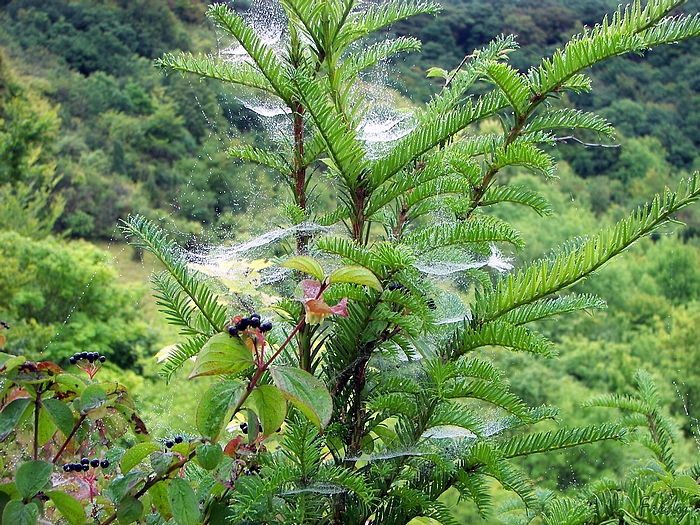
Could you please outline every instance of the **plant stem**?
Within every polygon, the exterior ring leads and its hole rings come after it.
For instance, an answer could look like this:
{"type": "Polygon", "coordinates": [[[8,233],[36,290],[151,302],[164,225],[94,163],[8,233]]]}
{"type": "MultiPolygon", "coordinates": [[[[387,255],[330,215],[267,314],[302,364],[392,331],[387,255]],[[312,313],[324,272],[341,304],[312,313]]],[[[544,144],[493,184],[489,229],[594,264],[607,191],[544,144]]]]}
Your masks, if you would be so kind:
{"type": "Polygon", "coordinates": [[[39,418],[39,414],[41,407],[41,394],[38,390],[35,401],[34,420],[34,431],[33,454],[33,459],[36,460],[38,459],[38,432],[39,418]]]}
{"type": "Polygon", "coordinates": [[[60,449],[54,458],[52,462],[53,464],[57,464],[56,463],[64,451],[70,441],[87,416],[82,413],[77,423],[75,424],[73,429],[60,449]]]}

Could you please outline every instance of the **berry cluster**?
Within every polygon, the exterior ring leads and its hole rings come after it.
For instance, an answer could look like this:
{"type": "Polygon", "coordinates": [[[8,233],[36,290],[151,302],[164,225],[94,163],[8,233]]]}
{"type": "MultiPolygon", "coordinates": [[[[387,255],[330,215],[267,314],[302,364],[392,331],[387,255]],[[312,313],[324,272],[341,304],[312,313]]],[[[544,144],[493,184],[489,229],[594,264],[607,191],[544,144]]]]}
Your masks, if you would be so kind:
{"type": "Polygon", "coordinates": [[[69,360],[71,364],[75,365],[78,361],[83,360],[87,360],[90,364],[98,361],[103,364],[106,360],[105,355],[101,355],[97,352],[78,352],[73,355],[69,360]]]}
{"type": "Polygon", "coordinates": [[[0,326],[5,329],[10,329],[10,327],[8,323],[4,321],[0,321],[0,326]]]}
{"type": "Polygon", "coordinates": [[[248,317],[244,317],[238,316],[234,317],[228,328],[228,334],[232,337],[245,330],[248,328],[259,329],[263,333],[270,331],[272,329],[272,325],[271,321],[261,321],[261,316],[257,313],[253,313],[248,317]]]}
{"type": "Polygon", "coordinates": [[[88,471],[90,467],[95,468],[102,467],[100,468],[105,468],[109,467],[109,461],[105,459],[102,460],[95,458],[91,460],[86,457],[81,459],[80,463],[68,463],[63,466],[63,470],[66,472],[84,472],[88,471]]]}
{"type": "Polygon", "coordinates": [[[167,440],[164,445],[168,448],[172,448],[175,444],[179,444],[183,442],[183,440],[184,440],[182,436],[177,436],[172,440],[167,440]]]}

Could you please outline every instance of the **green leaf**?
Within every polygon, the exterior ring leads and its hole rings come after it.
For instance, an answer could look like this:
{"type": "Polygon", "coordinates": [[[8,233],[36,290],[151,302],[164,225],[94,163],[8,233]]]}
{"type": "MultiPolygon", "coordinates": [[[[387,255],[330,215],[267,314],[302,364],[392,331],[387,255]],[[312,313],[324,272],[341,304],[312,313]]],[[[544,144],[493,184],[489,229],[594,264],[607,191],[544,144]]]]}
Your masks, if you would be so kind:
{"type": "Polygon", "coordinates": [[[96,384],[97,385],[90,385],[84,389],[80,397],[80,408],[82,412],[87,413],[101,407],[106,403],[107,399],[106,393],[101,386],[96,384]]]}
{"type": "Polygon", "coordinates": [[[49,491],[45,493],[53,502],[56,508],[60,511],[64,518],[68,521],[70,525],[83,525],[86,521],[85,512],[80,502],[68,494],[60,491],[49,491]]]}
{"type": "Polygon", "coordinates": [[[284,395],[278,388],[273,385],[261,385],[252,391],[245,404],[255,412],[262,426],[262,432],[263,436],[268,436],[278,430],[283,422],[286,414],[286,400],[284,395]]]}
{"type": "Polygon", "coordinates": [[[121,416],[130,427],[137,439],[141,442],[151,439],[150,438],[148,431],[143,421],[133,409],[125,405],[119,404],[115,404],[114,407],[121,416]]]}
{"type": "Polygon", "coordinates": [[[72,432],[75,422],[73,412],[67,404],[57,399],[47,399],[42,401],[42,404],[55,424],[62,433],[67,436],[72,432]]]}
{"type": "Polygon", "coordinates": [[[198,462],[201,467],[206,470],[212,470],[216,468],[223,458],[223,451],[219,445],[211,443],[203,443],[196,448],[196,453],[198,462]]]}
{"type": "MultiPolygon", "coordinates": [[[[159,450],[154,452],[150,455],[150,460],[151,466],[156,474],[161,475],[166,474],[172,465],[175,457],[175,454],[171,452],[164,452],[159,450]]],[[[183,455],[188,454],[186,451],[183,455]]]]}
{"type": "Polygon", "coordinates": [[[130,490],[143,480],[145,476],[145,472],[133,470],[123,476],[120,476],[114,479],[108,487],[107,492],[108,497],[112,500],[113,503],[118,504],[130,490]]]}
{"type": "Polygon", "coordinates": [[[126,474],[144,459],[153,452],[157,451],[161,448],[158,444],[150,442],[143,443],[140,443],[127,450],[122,457],[120,464],[121,470],[123,474],[126,474]]]}
{"type": "Polygon", "coordinates": [[[324,280],[324,272],[320,263],[314,258],[307,256],[296,256],[288,259],[279,266],[294,269],[308,274],[314,277],[321,282],[324,280]]]}
{"type": "Polygon", "coordinates": [[[23,356],[14,356],[4,353],[0,353],[0,369],[4,373],[6,373],[26,362],[26,358],[23,356]]]}
{"type": "Polygon", "coordinates": [[[322,382],[314,376],[304,370],[288,367],[271,367],[270,371],[277,386],[289,401],[301,410],[303,414],[319,428],[323,428],[329,423],[333,409],[332,398],[322,382]]]}
{"type": "Polygon", "coordinates": [[[22,497],[26,499],[30,499],[43,489],[48,481],[53,470],[53,465],[48,462],[37,460],[24,463],[17,469],[15,482],[18,490],[22,497]]]}
{"type": "Polygon", "coordinates": [[[154,506],[160,515],[165,520],[169,520],[172,516],[172,514],[168,500],[167,485],[165,481],[161,481],[149,488],[148,492],[151,497],[151,501],[154,506]]]}
{"type": "Polygon", "coordinates": [[[197,357],[194,368],[188,379],[203,376],[229,374],[241,371],[252,365],[253,361],[251,352],[238,337],[232,337],[225,333],[220,333],[213,336],[204,346],[197,357]]]}
{"type": "Polygon", "coordinates": [[[181,478],[175,478],[170,483],[167,489],[168,496],[168,500],[173,516],[177,525],[195,525],[199,517],[199,508],[195,493],[187,481],[181,478]]]}
{"type": "Polygon", "coordinates": [[[144,507],[142,502],[132,496],[125,497],[117,507],[117,518],[119,522],[126,525],[137,521],[142,515],[144,511],[144,507]]]}
{"type": "Polygon", "coordinates": [[[21,500],[11,500],[5,507],[2,518],[2,525],[36,525],[38,518],[39,510],[36,504],[32,502],[26,505],[21,500]]]}
{"type": "Polygon", "coordinates": [[[11,500],[10,496],[4,492],[0,491],[0,524],[2,519],[2,514],[5,508],[5,507],[11,500]]]}
{"type": "Polygon", "coordinates": [[[375,289],[381,292],[382,290],[382,286],[376,276],[369,269],[359,266],[343,266],[332,272],[328,280],[329,283],[339,283],[341,282],[362,285],[375,289]]]}
{"type": "Polygon", "coordinates": [[[672,484],[672,488],[679,489],[693,494],[697,496],[700,495],[700,487],[693,477],[687,475],[683,475],[676,478],[672,484]]]}
{"type": "Polygon", "coordinates": [[[227,413],[235,405],[238,400],[240,391],[243,387],[243,383],[239,381],[225,380],[214,384],[206,391],[199,404],[196,415],[196,425],[198,430],[205,439],[212,440],[216,440],[224,424],[227,413]]]}
{"type": "Polygon", "coordinates": [[[26,398],[15,399],[6,406],[0,414],[0,442],[3,442],[16,427],[31,400],[26,398]]]}
{"type": "Polygon", "coordinates": [[[436,67],[432,67],[427,70],[426,74],[426,78],[437,77],[443,78],[443,79],[447,80],[449,77],[449,72],[444,69],[436,67]]]}
{"type": "Polygon", "coordinates": [[[40,447],[45,445],[56,432],[57,428],[47,411],[43,407],[39,412],[37,436],[37,440],[40,447]]]}

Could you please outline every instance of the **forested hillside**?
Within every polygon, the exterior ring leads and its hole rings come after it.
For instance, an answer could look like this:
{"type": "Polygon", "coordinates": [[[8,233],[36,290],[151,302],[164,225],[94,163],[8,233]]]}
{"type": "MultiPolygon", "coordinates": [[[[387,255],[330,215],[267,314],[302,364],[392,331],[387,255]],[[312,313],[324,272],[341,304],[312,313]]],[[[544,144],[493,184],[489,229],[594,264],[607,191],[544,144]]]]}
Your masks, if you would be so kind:
{"type": "MultiPolygon", "coordinates": [[[[2,181],[17,180],[21,163],[52,161],[57,182],[52,195],[62,195],[66,205],[53,231],[83,238],[112,238],[117,219],[132,211],[173,218],[182,232],[197,232],[204,225],[221,228],[222,235],[248,207],[252,178],[239,176],[240,168],[225,158],[224,148],[238,141],[260,142],[261,121],[221,85],[162,75],[151,62],[165,51],[209,52],[218,46],[203,17],[204,5],[196,1],[121,1],[85,2],[18,0],[3,3],[0,18],[2,58],[4,133],[23,134],[12,147],[3,147],[2,181]],[[19,151],[27,140],[41,147],[41,158],[30,160],[33,150],[19,151]],[[24,118],[35,121],[29,128],[9,130],[24,118]]],[[[603,213],[611,206],[638,202],[671,171],[697,169],[700,140],[700,43],[693,41],[656,49],[643,56],[616,58],[593,72],[594,92],[571,100],[578,107],[599,112],[615,123],[623,148],[586,148],[573,141],[556,149],[578,176],[587,178],[594,213],[603,213]]],[[[517,33],[522,49],[512,55],[511,62],[523,71],[538,57],[553,51],[564,39],[616,9],[616,1],[567,2],[556,0],[541,2],[499,0],[446,2],[439,18],[419,17],[395,25],[395,34],[416,36],[423,41],[422,54],[408,55],[400,70],[407,73],[403,88],[413,99],[427,99],[438,87],[424,79],[430,67],[454,69],[466,55],[499,34],[517,33]]],[[[685,5],[686,12],[699,9],[697,0],[685,5]]],[[[686,235],[693,235],[697,227],[694,220],[686,235]]],[[[596,142],[596,137],[581,136],[581,141],[596,142]]],[[[248,4],[233,4],[245,12],[248,4]]]]}
{"type": "MultiPolygon", "coordinates": [[[[213,82],[162,74],[152,63],[165,52],[209,52],[221,46],[204,16],[204,0],[0,0],[0,265],[0,319],[6,319],[18,335],[5,348],[12,352],[32,354],[47,349],[52,358],[65,361],[76,349],[88,346],[107,354],[116,365],[139,372],[161,343],[147,323],[91,245],[67,239],[106,240],[119,236],[115,225],[130,212],[161,220],[183,246],[198,238],[243,239],[259,225],[281,220],[265,214],[266,204],[280,199],[275,177],[261,169],[235,163],[226,156],[227,147],[243,142],[265,147],[264,124],[234,90],[213,82]],[[58,342],[52,342],[57,328],[67,322],[58,342]]],[[[558,343],[559,359],[545,362],[519,355],[494,353],[492,358],[508,365],[513,389],[531,403],[562,405],[562,418],[586,423],[601,417],[579,409],[579,403],[596,391],[630,393],[634,371],[642,367],[657,377],[665,402],[683,430],[680,448],[695,455],[700,406],[700,211],[692,207],[677,218],[685,223],[638,244],[635,249],[577,288],[599,294],[609,303],[611,311],[569,318],[540,328],[558,343]]],[[[501,213],[522,231],[528,248],[513,254],[517,264],[538,256],[547,248],[610,223],[700,166],[700,41],[695,40],[609,60],[593,71],[593,93],[569,96],[568,103],[604,115],[618,129],[615,142],[591,133],[561,141],[551,153],[563,161],[554,184],[513,169],[507,176],[546,193],[556,213],[546,228],[516,208],[501,213]]],[[[500,34],[515,33],[522,48],[511,55],[511,63],[523,71],[574,34],[618,8],[614,0],[514,0],[450,0],[439,17],[420,16],[395,25],[390,31],[422,39],[424,50],[388,67],[403,74],[402,84],[391,85],[408,98],[425,101],[442,88],[440,82],[425,78],[429,68],[456,69],[465,56],[500,34]]],[[[550,463],[526,463],[531,475],[558,479],[559,489],[619,467],[627,457],[609,448],[600,464],[579,450],[550,463]]],[[[685,12],[700,11],[700,0],[685,5],[685,12]]],[[[245,12],[250,6],[243,2],[233,5],[245,12]]]]}

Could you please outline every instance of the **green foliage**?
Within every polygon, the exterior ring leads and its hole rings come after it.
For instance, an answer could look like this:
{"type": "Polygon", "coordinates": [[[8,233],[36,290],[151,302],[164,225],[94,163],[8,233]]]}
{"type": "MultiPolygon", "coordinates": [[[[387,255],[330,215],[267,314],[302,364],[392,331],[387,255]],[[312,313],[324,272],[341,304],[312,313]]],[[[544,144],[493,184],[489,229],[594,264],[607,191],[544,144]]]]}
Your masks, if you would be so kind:
{"type": "MultiPolygon", "coordinates": [[[[238,69],[214,57],[166,56],[159,62],[164,69],[191,73],[265,91],[290,110],[294,127],[289,146],[274,154],[253,148],[236,149],[232,155],[275,168],[289,183],[297,209],[312,216],[311,180],[321,161],[336,182],[341,204],[326,220],[344,222],[350,237],[324,236],[312,243],[315,249],[366,269],[348,283],[307,255],[311,238],[297,235],[297,255],[284,265],[317,278],[301,281],[297,295],[307,313],[284,302],[279,305],[291,327],[284,342],[267,358],[262,350],[265,340],[247,331],[239,335],[237,315],[228,324],[230,337],[251,341],[256,373],[226,369],[249,383],[232,410],[248,405],[256,416],[247,420],[265,435],[281,421],[267,393],[282,391],[310,422],[325,428],[325,435],[299,433],[303,420],[287,419],[282,451],[298,467],[277,463],[273,477],[242,482],[232,496],[233,513],[244,519],[265,521],[265,512],[276,512],[298,522],[331,519],[338,523],[405,523],[420,515],[451,524],[452,516],[437,498],[452,486],[487,512],[491,505],[483,480],[491,478],[518,495],[530,510],[540,505],[529,480],[509,459],[622,437],[623,426],[601,425],[512,435],[515,430],[553,416],[552,410],[531,408],[486,366],[467,357],[484,346],[497,346],[539,354],[551,355],[552,342],[528,325],[562,313],[602,307],[605,303],[591,295],[555,297],[594,272],[638,240],[656,230],[700,196],[696,176],[682,182],[678,192],[667,191],[599,235],[567,245],[515,273],[465,285],[472,303],[461,311],[465,322],[443,328],[431,312],[448,304],[423,297],[434,289],[422,271],[427,255],[444,264],[462,262],[469,246],[477,256],[490,250],[493,258],[472,267],[509,268],[493,248],[495,243],[523,244],[521,236],[506,222],[485,215],[483,208],[505,201],[548,215],[547,200],[529,189],[493,185],[503,169],[518,165],[551,178],[555,161],[541,146],[555,144],[557,131],[573,127],[611,135],[609,123],[592,114],[544,106],[545,99],[566,90],[587,91],[591,84],[580,72],[601,59],[642,48],[649,42],[696,36],[696,21],[680,19],[655,32],[675,3],[654,2],[643,8],[637,3],[572,40],[565,49],[525,76],[503,62],[513,40],[500,39],[465,61],[463,69],[444,76],[446,87],[423,109],[414,110],[416,127],[379,157],[370,156],[360,137],[359,95],[350,88],[359,65],[374,63],[363,58],[353,63],[345,52],[356,37],[389,22],[390,10],[352,16],[352,4],[319,5],[303,2],[282,2],[291,23],[287,54],[280,54],[261,39],[242,17],[219,5],[210,9],[210,17],[241,44],[250,59],[238,69]],[[335,492],[343,472],[356,472],[371,491],[372,500],[361,498],[358,490],[335,492]],[[470,137],[467,126],[496,115],[502,119],[503,133],[470,137]],[[324,489],[314,487],[310,476],[324,465],[333,466],[337,479],[324,489]],[[496,87],[471,99],[466,91],[481,80],[496,87]],[[328,390],[333,403],[327,419],[319,414],[329,405],[315,394],[328,390]],[[298,476],[306,479],[301,489],[284,490],[283,485],[298,476]],[[315,493],[341,494],[329,509],[315,493]],[[327,446],[332,457],[322,464],[314,443],[327,446]],[[381,225],[388,236],[374,239],[371,225],[381,225]],[[276,385],[259,384],[268,368],[276,385]],[[271,365],[275,358],[284,359],[284,366],[271,365]],[[332,309],[326,301],[343,299],[332,309]],[[296,349],[283,354],[292,341],[296,349]]],[[[182,298],[187,296],[204,316],[213,299],[176,265],[174,269],[183,275],[159,291],[173,321],[191,328],[182,298]]],[[[161,233],[137,218],[127,228],[140,230],[140,244],[161,253],[174,252],[161,233]]],[[[564,499],[545,506],[546,519],[582,520],[590,515],[564,499]]],[[[430,11],[430,6],[410,5],[390,13],[395,19],[430,11]]],[[[387,43],[385,51],[404,49],[387,43]]]]}
{"type": "MultiPolygon", "coordinates": [[[[152,253],[165,269],[152,278],[158,305],[183,338],[163,354],[168,379],[195,357],[190,380],[217,377],[198,404],[194,435],[164,442],[166,451],[149,437],[125,386],[93,379],[100,365],[85,365],[89,383],[49,363],[34,364],[6,354],[0,365],[8,400],[0,414],[0,436],[19,451],[30,442],[37,462],[39,447],[56,448],[53,464],[67,450],[84,451],[124,435],[128,427],[141,443],[116,452],[110,483],[99,482],[99,497],[90,501],[90,517],[103,524],[142,521],[146,510],[157,510],[147,519],[191,524],[216,521],[357,524],[407,524],[417,518],[459,523],[443,498],[456,493],[487,516],[495,506],[495,486],[514,494],[524,507],[510,519],[574,524],[625,517],[656,523],[694,520],[698,493],[694,471],[676,473],[672,445],[676,433],[672,420],[660,410],[661,395],[648,375],[639,372],[637,392],[612,392],[587,403],[631,412],[615,424],[592,419],[561,427],[553,422],[558,410],[548,405],[553,373],[535,360],[536,381],[518,377],[519,352],[549,357],[568,331],[549,328],[542,322],[566,313],[604,308],[604,301],[588,291],[566,294],[632,246],[673,220],[700,197],[697,174],[683,178],[676,193],[662,185],[658,196],[598,234],[563,243],[550,254],[515,269],[500,247],[526,247],[526,238],[512,223],[518,213],[544,221],[564,202],[560,195],[517,174],[521,168],[547,180],[554,176],[556,159],[550,147],[567,139],[565,132],[613,134],[608,121],[592,113],[567,108],[566,92],[585,93],[592,84],[582,71],[607,58],[698,35],[698,16],[667,17],[680,2],[662,0],[634,3],[577,36],[525,74],[507,62],[516,45],[513,37],[501,37],[471,54],[453,71],[431,70],[445,85],[426,105],[405,110],[413,127],[378,153],[366,141],[365,69],[400,52],[418,49],[417,40],[399,37],[356,51],[373,32],[410,17],[437,13],[434,3],[387,3],[360,9],[353,0],[324,3],[282,0],[289,25],[279,46],[270,44],[245,17],[222,5],[211,6],[208,14],[218,29],[238,42],[247,56],[237,63],[217,56],[166,55],[157,63],[168,72],[192,73],[263,93],[287,109],[292,130],[277,150],[262,141],[233,145],[230,155],[275,169],[291,191],[286,213],[296,225],[320,216],[325,224],[342,223],[346,229],[313,234],[297,228],[294,254],[279,265],[288,269],[274,324],[254,313],[260,293],[227,295],[205,267],[192,265],[187,253],[153,222],[134,214],[121,228],[138,249],[152,253]],[[592,485],[565,498],[537,490],[535,456],[613,441],[629,440],[649,450],[654,459],[625,480],[592,485]],[[338,197],[335,210],[327,210],[317,182],[331,180],[338,197]],[[492,214],[504,207],[503,219],[492,214]]],[[[131,82],[123,86],[97,71],[88,79],[96,94],[91,103],[106,109],[97,139],[112,146],[112,155],[77,156],[77,167],[104,166],[145,183],[152,197],[165,197],[149,174],[132,173],[125,145],[147,148],[170,169],[193,144],[172,97],[131,82]]],[[[10,519],[36,520],[33,497],[54,471],[51,463],[26,463],[14,471],[5,509],[10,519]]],[[[663,264],[647,264],[648,283],[673,295],[673,282],[663,264]]],[[[15,295],[46,318],[66,315],[36,294],[25,298],[22,287],[15,295]]],[[[672,259],[687,283],[694,283],[692,259],[685,252],[672,259]]],[[[69,195],[70,224],[88,231],[91,213],[80,215],[69,195]]],[[[48,514],[68,512],[80,521],[71,501],[57,496],[48,514]]],[[[45,261],[32,278],[39,281],[53,268],[45,261]]],[[[177,188],[175,169],[160,176],[177,188]]],[[[7,258],[23,255],[14,242],[7,258]]],[[[187,211],[193,217],[206,212],[194,205],[187,211]]],[[[562,366],[581,366],[572,355],[562,366]]],[[[657,184],[653,169],[644,183],[657,184]]]]}
{"type": "Polygon", "coordinates": [[[85,243],[64,245],[50,238],[38,241],[27,238],[13,232],[0,233],[0,260],[5,268],[1,278],[0,316],[13,326],[13,337],[6,350],[35,359],[41,356],[64,364],[77,351],[101,352],[121,367],[139,369],[141,360],[151,349],[156,337],[144,321],[133,321],[136,313],[132,295],[114,282],[115,273],[105,262],[103,252],[85,243]]]}

